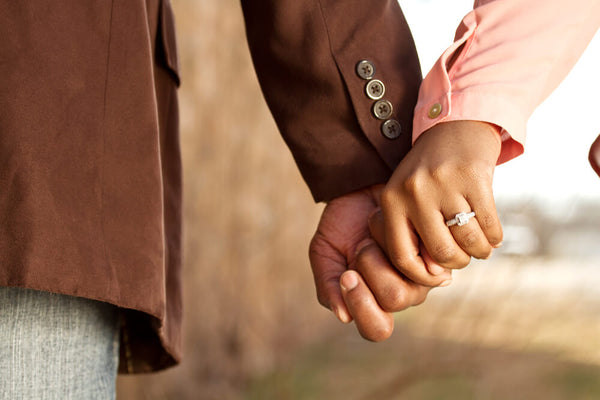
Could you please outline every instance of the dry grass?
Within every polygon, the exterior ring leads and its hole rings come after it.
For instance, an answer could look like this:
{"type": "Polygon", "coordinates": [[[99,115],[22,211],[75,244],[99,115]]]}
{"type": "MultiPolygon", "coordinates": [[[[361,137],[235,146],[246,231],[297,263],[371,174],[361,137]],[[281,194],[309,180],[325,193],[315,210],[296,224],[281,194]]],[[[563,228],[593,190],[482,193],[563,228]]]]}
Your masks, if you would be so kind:
{"type": "Polygon", "coordinates": [[[453,285],[433,292],[426,303],[397,315],[397,329],[391,339],[380,344],[367,343],[348,330],[323,339],[318,345],[309,346],[290,364],[254,381],[244,398],[250,400],[311,400],[316,399],[341,400],[406,399],[410,400],[519,399],[595,399],[600,397],[600,353],[599,349],[600,326],[598,315],[600,299],[596,292],[600,279],[600,274],[593,260],[504,258],[471,265],[467,270],[456,273],[453,285]]]}

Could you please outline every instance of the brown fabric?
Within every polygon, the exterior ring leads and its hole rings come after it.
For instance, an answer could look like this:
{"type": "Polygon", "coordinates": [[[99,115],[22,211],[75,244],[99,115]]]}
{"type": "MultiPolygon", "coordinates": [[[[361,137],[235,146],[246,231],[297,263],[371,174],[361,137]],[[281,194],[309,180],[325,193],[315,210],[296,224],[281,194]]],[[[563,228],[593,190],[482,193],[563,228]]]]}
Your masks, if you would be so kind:
{"type": "MultiPolygon", "coordinates": [[[[96,299],[119,305],[123,311],[121,372],[147,372],[177,364],[181,355],[181,172],[176,88],[179,80],[173,16],[169,0],[63,0],[59,6],[52,0],[0,0],[0,183],[0,285],[22,287],[96,299]]],[[[242,1],[248,29],[248,38],[265,96],[315,198],[321,201],[372,183],[385,181],[410,144],[410,120],[421,76],[412,40],[398,5],[392,0],[299,1],[295,0],[242,1]],[[405,134],[395,142],[381,137],[379,123],[370,114],[372,101],[364,95],[364,82],[353,73],[356,62],[363,58],[372,60],[388,89],[386,96],[393,103],[405,134]]]]}
{"type": "Polygon", "coordinates": [[[415,47],[408,27],[396,0],[266,0],[260,1],[242,0],[249,44],[262,90],[279,128],[316,200],[320,202],[375,183],[386,182],[392,171],[411,146],[412,116],[421,80],[421,74],[415,47]],[[356,64],[363,58],[373,62],[377,71],[374,78],[381,80],[386,86],[385,98],[393,104],[396,118],[401,124],[403,135],[394,141],[386,138],[380,132],[381,121],[374,118],[371,110],[374,102],[365,95],[365,81],[355,73],[356,64]]]}
{"type": "Polygon", "coordinates": [[[127,364],[134,371],[149,371],[173,365],[180,358],[180,221],[181,175],[178,143],[176,85],[178,81],[172,14],[167,0],[62,1],[60,6],[49,0],[2,0],[0,7],[0,177],[3,189],[0,194],[0,285],[25,287],[102,300],[143,313],[127,318],[146,321],[127,325],[130,360],[123,359],[122,372],[127,364]]]}

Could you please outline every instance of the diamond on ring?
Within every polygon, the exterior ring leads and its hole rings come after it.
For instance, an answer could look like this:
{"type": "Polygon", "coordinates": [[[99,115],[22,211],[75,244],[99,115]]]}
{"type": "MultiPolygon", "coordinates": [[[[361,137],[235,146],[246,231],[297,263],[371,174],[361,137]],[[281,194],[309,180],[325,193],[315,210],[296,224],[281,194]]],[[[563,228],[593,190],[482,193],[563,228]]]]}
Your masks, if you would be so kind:
{"type": "Polygon", "coordinates": [[[467,224],[471,218],[475,216],[475,212],[463,213],[465,212],[460,212],[455,215],[455,217],[445,222],[448,227],[455,225],[461,226],[467,224]]]}

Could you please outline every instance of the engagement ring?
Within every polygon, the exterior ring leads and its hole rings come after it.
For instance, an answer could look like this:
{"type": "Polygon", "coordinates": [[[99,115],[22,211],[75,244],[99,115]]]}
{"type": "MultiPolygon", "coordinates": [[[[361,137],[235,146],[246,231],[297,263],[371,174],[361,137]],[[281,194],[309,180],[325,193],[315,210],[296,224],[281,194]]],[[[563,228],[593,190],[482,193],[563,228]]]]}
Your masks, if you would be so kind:
{"type": "Polygon", "coordinates": [[[463,213],[465,212],[461,212],[457,214],[456,214],[454,218],[451,219],[446,221],[446,225],[449,227],[455,225],[461,226],[467,224],[471,218],[475,216],[475,212],[463,213]]]}

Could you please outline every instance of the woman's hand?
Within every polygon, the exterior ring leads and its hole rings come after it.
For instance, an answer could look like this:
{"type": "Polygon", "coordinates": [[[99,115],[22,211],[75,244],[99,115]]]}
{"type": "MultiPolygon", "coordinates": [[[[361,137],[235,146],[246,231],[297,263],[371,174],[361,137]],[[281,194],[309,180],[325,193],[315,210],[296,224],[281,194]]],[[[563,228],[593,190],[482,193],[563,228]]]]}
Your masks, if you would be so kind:
{"type": "Polygon", "coordinates": [[[474,121],[456,121],[438,124],[423,134],[416,142],[413,148],[398,167],[382,193],[381,202],[384,229],[384,236],[377,241],[385,251],[392,264],[404,275],[417,284],[432,286],[446,285],[450,283],[446,269],[464,268],[472,257],[483,259],[490,256],[494,247],[498,247],[502,240],[502,229],[497,215],[492,190],[493,173],[501,148],[501,139],[495,127],[487,123],[474,121]],[[445,223],[461,212],[468,213],[474,211],[476,216],[463,226],[455,225],[448,227],[445,223]],[[428,268],[419,245],[419,238],[434,262],[428,268]]]}

